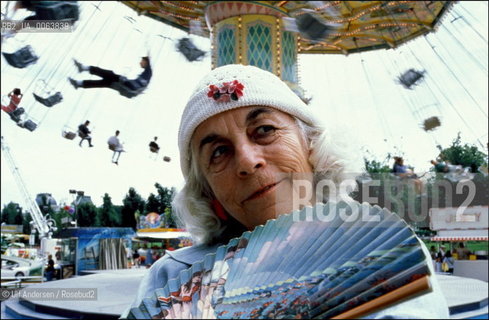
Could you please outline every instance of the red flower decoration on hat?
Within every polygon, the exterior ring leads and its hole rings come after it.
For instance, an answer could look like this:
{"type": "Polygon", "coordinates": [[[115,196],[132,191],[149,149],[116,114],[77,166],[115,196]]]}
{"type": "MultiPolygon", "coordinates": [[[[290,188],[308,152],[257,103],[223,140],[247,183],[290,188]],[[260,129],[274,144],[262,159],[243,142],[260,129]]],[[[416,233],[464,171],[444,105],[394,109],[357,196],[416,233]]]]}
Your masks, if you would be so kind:
{"type": "Polygon", "coordinates": [[[228,102],[232,100],[238,100],[242,95],[243,97],[243,93],[244,85],[235,80],[231,82],[224,82],[220,88],[215,85],[210,85],[209,88],[208,97],[212,98],[218,102],[228,102]]]}

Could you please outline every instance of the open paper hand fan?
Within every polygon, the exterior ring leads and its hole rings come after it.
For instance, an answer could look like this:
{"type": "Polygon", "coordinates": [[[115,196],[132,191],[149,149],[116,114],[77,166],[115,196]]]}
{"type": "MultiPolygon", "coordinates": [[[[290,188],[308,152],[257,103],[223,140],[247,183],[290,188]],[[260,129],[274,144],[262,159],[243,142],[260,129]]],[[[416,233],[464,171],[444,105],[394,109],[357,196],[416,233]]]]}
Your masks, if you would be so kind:
{"type": "Polygon", "coordinates": [[[205,256],[204,260],[196,263],[189,269],[182,271],[177,279],[172,279],[162,288],[155,291],[154,296],[144,299],[138,308],[132,308],[127,318],[177,319],[248,318],[349,318],[362,316],[401,300],[430,291],[428,260],[412,229],[399,217],[385,209],[355,202],[329,202],[281,216],[266,223],[218,248],[216,252],[205,256]]]}

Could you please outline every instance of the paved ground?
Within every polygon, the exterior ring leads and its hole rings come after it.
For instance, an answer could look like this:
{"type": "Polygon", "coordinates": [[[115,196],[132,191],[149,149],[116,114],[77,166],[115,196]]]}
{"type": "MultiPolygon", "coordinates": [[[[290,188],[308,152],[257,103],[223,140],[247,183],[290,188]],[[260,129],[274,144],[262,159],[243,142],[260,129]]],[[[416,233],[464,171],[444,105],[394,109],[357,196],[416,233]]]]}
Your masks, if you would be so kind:
{"type": "MultiPolygon", "coordinates": [[[[64,289],[69,288],[96,288],[97,300],[81,301],[35,301],[35,304],[53,308],[63,308],[61,309],[83,312],[95,313],[103,315],[120,316],[134,299],[141,280],[148,269],[142,268],[138,269],[108,270],[90,272],[93,274],[82,276],[78,276],[73,278],[49,282],[33,285],[34,287],[39,288],[64,289]]],[[[455,307],[488,298],[488,283],[483,281],[473,279],[442,275],[438,275],[438,279],[448,303],[449,307],[455,307]]],[[[457,315],[451,318],[459,318],[463,315],[472,315],[465,312],[457,315]]]]}
{"type": "Polygon", "coordinates": [[[91,275],[82,276],[56,281],[46,282],[36,286],[44,288],[96,288],[97,300],[79,301],[62,301],[62,306],[59,301],[39,301],[35,303],[53,307],[61,307],[65,309],[74,310],[83,312],[89,310],[94,313],[111,314],[120,315],[134,298],[142,278],[148,269],[138,269],[106,270],[96,272],[91,275]]]}
{"type": "Polygon", "coordinates": [[[450,307],[461,305],[488,298],[489,287],[488,283],[483,281],[469,278],[443,275],[437,275],[439,282],[449,306],[450,307]]]}

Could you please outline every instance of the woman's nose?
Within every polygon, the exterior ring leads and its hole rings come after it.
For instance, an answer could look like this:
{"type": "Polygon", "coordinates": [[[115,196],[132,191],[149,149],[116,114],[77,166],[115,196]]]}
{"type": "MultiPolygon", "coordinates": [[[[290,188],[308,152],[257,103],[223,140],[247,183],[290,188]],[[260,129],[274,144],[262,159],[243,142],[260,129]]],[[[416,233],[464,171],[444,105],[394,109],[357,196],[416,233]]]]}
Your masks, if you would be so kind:
{"type": "Polygon", "coordinates": [[[236,149],[237,167],[237,174],[241,177],[245,177],[255,173],[257,169],[265,166],[265,160],[263,156],[263,152],[259,146],[248,143],[243,143],[236,149]]]}

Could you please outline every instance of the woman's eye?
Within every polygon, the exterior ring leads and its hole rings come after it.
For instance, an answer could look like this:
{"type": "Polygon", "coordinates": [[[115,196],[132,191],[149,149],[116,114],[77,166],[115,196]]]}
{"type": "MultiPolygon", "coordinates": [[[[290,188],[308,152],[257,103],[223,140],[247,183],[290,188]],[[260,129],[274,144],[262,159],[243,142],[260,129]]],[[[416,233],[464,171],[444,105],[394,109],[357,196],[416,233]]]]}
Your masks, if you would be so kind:
{"type": "Polygon", "coordinates": [[[219,146],[213,150],[211,157],[211,160],[215,160],[221,156],[227,151],[227,147],[222,145],[223,146],[219,146]]]}
{"type": "Polygon", "coordinates": [[[257,138],[264,137],[265,137],[275,132],[276,128],[274,126],[268,125],[263,125],[265,126],[261,126],[256,129],[256,134],[257,138]]]}

